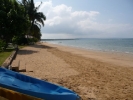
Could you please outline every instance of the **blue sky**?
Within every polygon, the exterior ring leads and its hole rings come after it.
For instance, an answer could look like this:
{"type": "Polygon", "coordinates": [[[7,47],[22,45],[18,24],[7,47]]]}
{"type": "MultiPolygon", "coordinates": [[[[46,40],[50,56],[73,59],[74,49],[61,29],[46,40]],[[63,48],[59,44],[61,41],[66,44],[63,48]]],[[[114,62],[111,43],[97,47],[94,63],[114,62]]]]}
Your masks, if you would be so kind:
{"type": "MultiPolygon", "coordinates": [[[[133,38],[133,0],[42,0],[43,3],[40,8],[39,11],[43,12],[46,15],[47,19],[45,22],[45,26],[41,29],[42,34],[42,38],[133,38]]],[[[36,7],[39,4],[40,0],[35,0],[33,1],[36,3],[36,7]]]]}

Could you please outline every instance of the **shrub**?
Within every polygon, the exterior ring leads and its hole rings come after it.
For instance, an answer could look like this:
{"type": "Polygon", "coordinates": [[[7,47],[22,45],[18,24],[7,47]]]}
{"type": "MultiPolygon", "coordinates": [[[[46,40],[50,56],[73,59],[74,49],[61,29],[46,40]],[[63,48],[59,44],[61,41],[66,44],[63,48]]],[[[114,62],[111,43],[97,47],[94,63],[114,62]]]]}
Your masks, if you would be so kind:
{"type": "Polygon", "coordinates": [[[6,50],[5,49],[6,43],[2,40],[0,40],[0,51],[6,50]]]}

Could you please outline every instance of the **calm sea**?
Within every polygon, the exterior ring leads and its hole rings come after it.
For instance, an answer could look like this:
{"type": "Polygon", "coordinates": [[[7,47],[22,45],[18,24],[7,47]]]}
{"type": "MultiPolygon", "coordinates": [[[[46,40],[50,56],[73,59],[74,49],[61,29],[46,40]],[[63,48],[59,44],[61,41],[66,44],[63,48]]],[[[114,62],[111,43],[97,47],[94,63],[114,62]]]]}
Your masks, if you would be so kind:
{"type": "Polygon", "coordinates": [[[116,38],[118,39],[92,39],[88,38],[90,39],[82,39],[66,40],[43,40],[42,38],[42,41],[44,41],[55,44],[70,46],[81,48],[95,50],[105,51],[118,52],[130,53],[133,54],[133,38],[128,38],[120,39],[116,38]]]}

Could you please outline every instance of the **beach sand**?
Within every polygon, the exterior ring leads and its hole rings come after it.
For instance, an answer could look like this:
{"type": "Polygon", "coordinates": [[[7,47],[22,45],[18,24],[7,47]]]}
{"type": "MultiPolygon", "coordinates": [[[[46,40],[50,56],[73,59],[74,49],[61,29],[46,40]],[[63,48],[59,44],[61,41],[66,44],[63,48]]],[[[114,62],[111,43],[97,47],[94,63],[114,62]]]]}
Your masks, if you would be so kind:
{"type": "Polygon", "coordinates": [[[53,44],[45,43],[37,43],[39,44],[31,45],[19,50],[16,60],[20,60],[20,70],[22,70],[26,68],[26,72],[20,72],[22,73],[31,76],[57,84],[67,87],[67,88],[71,89],[81,96],[83,100],[133,100],[133,55],[121,53],[93,51],[89,50],[85,50],[77,48],[69,47],[65,46],[61,46],[53,44]]]}

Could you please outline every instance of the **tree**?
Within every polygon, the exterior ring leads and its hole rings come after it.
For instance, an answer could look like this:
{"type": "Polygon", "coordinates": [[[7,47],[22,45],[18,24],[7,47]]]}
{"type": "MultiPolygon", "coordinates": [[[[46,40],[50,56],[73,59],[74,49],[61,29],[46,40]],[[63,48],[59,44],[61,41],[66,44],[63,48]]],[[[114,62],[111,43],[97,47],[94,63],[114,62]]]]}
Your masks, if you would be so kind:
{"type": "Polygon", "coordinates": [[[6,43],[5,49],[7,45],[7,44],[12,41],[12,39],[13,37],[18,36],[18,37],[24,35],[28,29],[29,26],[30,28],[30,23],[28,15],[25,15],[25,10],[24,6],[20,5],[16,0],[1,0],[0,7],[0,40],[1,40],[6,43]]]}
{"type": "MultiPolygon", "coordinates": [[[[42,2],[41,3],[38,7],[35,7],[34,1],[32,0],[27,0],[29,1],[25,0],[22,0],[22,3],[26,10],[25,14],[26,13],[27,13],[31,22],[30,33],[30,35],[35,34],[33,32],[38,30],[35,29],[41,29],[37,26],[40,26],[41,23],[44,27],[44,21],[46,20],[46,16],[41,12],[38,12],[39,7],[41,6],[42,2]]],[[[38,34],[36,33],[40,34],[40,31],[38,31],[38,32],[35,33],[38,34]]]]}
{"type": "Polygon", "coordinates": [[[38,27],[42,25],[40,25],[41,23],[44,27],[44,20],[46,20],[46,19],[45,15],[41,12],[37,12],[41,4],[37,7],[34,6],[34,4],[33,0],[22,0],[22,3],[19,2],[15,0],[1,0],[0,5],[0,42],[1,40],[0,45],[5,47],[6,48],[8,43],[14,41],[14,43],[19,43],[21,42],[19,41],[24,42],[20,40],[22,40],[26,41],[24,37],[27,35],[29,28],[31,34],[29,35],[33,35],[36,39],[40,39],[41,36],[40,27],[38,27]]]}
{"type": "Polygon", "coordinates": [[[40,40],[41,39],[41,32],[40,32],[40,28],[37,26],[37,24],[33,24],[33,29],[31,30],[31,33],[34,38],[36,38],[37,40],[40,40]],[[33,29],[34,29],[34,30],[33,29]]]}

